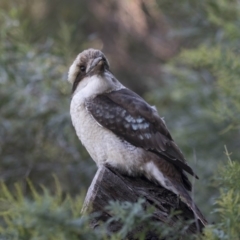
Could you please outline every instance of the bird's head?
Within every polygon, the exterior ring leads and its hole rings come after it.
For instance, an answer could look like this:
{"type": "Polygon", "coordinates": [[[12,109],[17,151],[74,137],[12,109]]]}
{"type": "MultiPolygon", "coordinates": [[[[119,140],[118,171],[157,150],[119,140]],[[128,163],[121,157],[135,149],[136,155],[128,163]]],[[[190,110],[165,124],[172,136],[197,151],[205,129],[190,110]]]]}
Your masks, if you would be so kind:
{"type": "Polygon", "coordinates": [[[92,49],[87,49],[80,53],[74,61],[69,70],[68,75],[68,81],[73,84],[72,91],[74,92],[78,85],[84,78],[88,78],[95,75],[101,75],[105,73],[105,72],[109,70],[109,65],[108,61],[105,56],[100,50],[92,49]]]}

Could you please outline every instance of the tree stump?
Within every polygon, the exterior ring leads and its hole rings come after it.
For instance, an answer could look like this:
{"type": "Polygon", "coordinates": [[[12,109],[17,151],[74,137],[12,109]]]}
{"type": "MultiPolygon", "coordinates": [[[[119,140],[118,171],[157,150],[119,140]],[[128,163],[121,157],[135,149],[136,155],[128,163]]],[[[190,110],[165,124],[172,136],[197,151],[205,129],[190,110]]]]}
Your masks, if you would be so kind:
{"type": "MultiPolygon", "coordinates": [[[[108,165],[99,168],[88,190],[82,209],[82,213],[100,213],[90,221],[91,228],[96,228],[99,224],[99,222],[105,222],[111,217],[111,213],[106,210],[106,206],[108,206],[110,201],[128,202],[135,203],[137,202],[139,198],[145,199],[144,208],[150,206],[154,206],[155,210],[153,214],[152,221],[159,222],[159,224],[164,223],[173,228],[177,223],[178,221],[187,220],[194,220],[195,218],[193,213],[189,207],[175,194],[166,189],[161,186],[149,181],[149,180],[144,177],[131,177],[120,173],[112,167],[108,165]],[[179,211],[182,213],[170,217],[170,214],[174,211],[179,211]]],[[[199,221],[195,220],[186,230],[186,234],[193,234],[203,230],[204,225],[199,221]]],[[[113,233],[117,231],[121,228],[121,223],[117,222],[112,222],[109,227],[109,232],[113,233]]],[[[153,233],[149,233],[147,239],[153,239],[155,240],[160,239],[153,233]]],[[[130,237],[133,236],[136,231],[141,231],[141,228],[129,233],[128,239],[134,239],[130,237]]]]}

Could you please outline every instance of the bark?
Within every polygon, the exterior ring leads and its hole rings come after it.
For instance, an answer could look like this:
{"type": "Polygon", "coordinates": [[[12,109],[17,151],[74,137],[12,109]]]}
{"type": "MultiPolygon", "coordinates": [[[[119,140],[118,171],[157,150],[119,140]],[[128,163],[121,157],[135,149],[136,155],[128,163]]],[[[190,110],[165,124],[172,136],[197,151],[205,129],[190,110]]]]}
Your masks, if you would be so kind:
{"type": "MultiPolygon", "coordinates": [[[[123,175],[110,166],[104,166],[99,168],[89,188],[83,205],[82,212],[85,213],[100,213],[90,221],[91,228],[96,228],[99,224],[99,222],[105,222],[112,217],[110,212],[106,208],[109,204],[110,201],[129,202],[135,203],[140,198],[145,198],[144,209],[150,206],[154,206],[155,210],[151,220],[159,223],[160,224],[166,224],[171,227],[174,228],[178,221],[189,220],[194,219],[194,214],[186,204],[180,200],[178,196],[162,187],[150,181],[143,177],[131,177],[123,175]],[[179,215],[170,216],[173,211],[181,211],[179,215]]],[[[202,230],[203,226],[198,220],[198,222],[194,221],[186,231],[186,234],[193,234],[202,230]]],[[[109,232],[113,233],[117,231],[121,228],[121,223],[117,222],[112,222],[109,226],[109,232]]],[[[142,230],[143,225],[129,233],[128,239],[133,239],[134,234],[142,230]]],[[[159,239],[154,232],[148,232],[146,239],[150,239],[155,240],[159,239]]]]}

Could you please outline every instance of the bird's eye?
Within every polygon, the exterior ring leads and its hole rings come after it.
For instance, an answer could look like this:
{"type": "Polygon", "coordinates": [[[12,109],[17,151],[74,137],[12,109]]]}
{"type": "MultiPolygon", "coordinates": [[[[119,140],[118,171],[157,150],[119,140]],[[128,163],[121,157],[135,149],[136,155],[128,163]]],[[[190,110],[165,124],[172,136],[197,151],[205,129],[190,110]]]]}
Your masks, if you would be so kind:
{"type": "Polygon", "coordinates": [[[81,72],[85,72],[86,68],[85,66],[80,66],[80,68],[81,72]]]}
{"type": "Polygon", "coordinates": [[[104,58],[103,57],[103,62],[105,66],[106,69],[109,69],[109,67],[106,59],[104,58]]]}

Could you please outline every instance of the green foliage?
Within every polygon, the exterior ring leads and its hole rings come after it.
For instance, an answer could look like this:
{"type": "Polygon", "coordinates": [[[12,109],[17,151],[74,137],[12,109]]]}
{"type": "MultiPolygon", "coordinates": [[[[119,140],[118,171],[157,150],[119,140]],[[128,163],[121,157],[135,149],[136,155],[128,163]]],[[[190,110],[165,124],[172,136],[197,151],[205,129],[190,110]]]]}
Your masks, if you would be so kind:
{"type": "MultiPolygon", "coordinates": [[[[201,17],[205,17],[204,21],[209,23],[204,26],[199,26],[199,30],[202,34],[202,40],[201,44],[191,49],[183,49],[171,62],[166,65],[165,70],[166,78],[176,81],[174,85],[170,82],[166,80],[166,84],[171,90],[164,95],[172,101],[180,102],[182,108],[187,113],[188,125],[186,119],[180,127],[178,120],[174,125],[174,129],[179,128],[176,133],[176,137],[188,136],[184,139],[191,139],[190,145],[188,142],[183,142],[195,150],[197,154],[198,164],[198,169],[203,166],[205,174],[210,173],[207,169],[214,169],[214,165],[219,163],[219,160],[223,160],[222,153],[223,146],[227,143],[227,146],[234,152],[236,160],[240,157],[239,152],[236,148],[236,142],[240,143],[239,134],[240,105],[239,92],[240,88],[239,79],[239,56],[238,52],[239,44],[238,37],[239,31],[237,30],[240,23],[239,12],[239,3],[236,1],[215,1],[207,0],[198,5],[206,14],[202,14],[201,17]],[[211,26],[211,30],[204,33],[206,26],[211,26]],[[194,141],[197,134],[197,142],[194,141]]],[[[210,192],[215,193],[217,207],[213,212],[221,216],[215,218],[216,224],[206,229],[206,239],[239,239],[239,231],[238,227],[239,217],[239,208],[240,204],[239,199],[239,162],[229,160],[228,165],[224,164],[217,176],[219,176],[217,184],[205,185],[202,179],[200,186],[196,182],[196,190],[203,192],[210,192]],[[217,190],[221,185],[220,196],[217,195],[217,190]]],[[[180,110],[175,108],[170,119],[178,118],[180,110]]],[[[188,157],[189,151],[185,149],[188,157]]],[[[205,198],[208,194],[203,194],[205,198]]]]}
{"type": "Polygon", "coordinates": [[[8,189],[5,184],[1,183],[1,194],[0,199],[1,205],[0,214],[3,225],[0,229],[0,237],[4,239],[79,239],[79,236],[84,236],[87,222],[87,218],[79,216],[82,201],[82,197],[79,196],[73,199],[69,196],[64,197],[57,181],[56,186],[57,191],[54,195],[50,194],[48,190],[44,187],[42,187],[42,192],[40,195],[29,180],[27,185],[31,190],[31,199],[26,199],[24,196],[24,192],[20,184],[15,184],[15,194],[11,193],[8,189]]]}
{"type": "Polygon", "coordinates": [[[238,119],[240,119],[240,98],[239,93],[240,89],[239,80],[240,70],[239,57],[237,53],[228,49],[224,49],[220,46],[211,48],[206,46],[202,46],[198,48],[193,50],[187,50],[181,53],[178,59],[181,59],[181,63],[184,63],[191,67],[198,69],[199,68],[204,68],[208,70],[217,81],[216,81],[215,85],[217,89],[217,98],[214,104],[215,109],[213,116],[217,120],[225,123],[227,130],[235,129],[239,129],[240,125],[238,119]]]}
{"type": "Polygon", "coordinates": [[[200,176],[200,181],[194,181],[194,189],[197,189],[195,198],[197,203],[207,202],[202,209],[206,213],[209,220],[216,221],[217,217],[216,213],[209,215],[211,211],[214,200],[219,194],[218,190],[211,181],[211,177],[217,166],[223,159],[222,151],[224,144],[228,146],[229,150],[235,154],[237,159],[240,157],[238,148],[240,140],[239,136],[240,124],[240,102],[239,93],[240,89],[239,78],[240,74],[239,69],[239,43],[238,39],[240,19],[240,10],[238,1],[229,1],[225,0],[215,1],[211,0],[199,1],[187,1],[176,2],[170,6],[169,1],[159,1],[160,6],[165,9],[172,22],[173,27],[172,34],[179,36],[186,36],[180,52],[163,66],[162,85],[156,85],[154,90],[145,95],[159,110],[160,115],[165,117],[166,122],[173,137],[180,146],[189,162],[200,176]]]}
{"type": "MultiPolygon", "coordinates": [[[[127,28],[121,17],[127,15],[126,9],[119,9],[111,24],[107,25],[109,17],[113,15],[112,11],[121,5],[112,5],[107,1],[101,6],[93,1],[49,1],[41,0],[29,2],[25,0],[11,1],[3,0],[0,5],[0,174],[5,183],[1,187],[0,195],[1,225],[0,231],[3,239],[77,239],[106,239],[106,226],[97,231],[90,231],[87,226],[90,217],[80,216],[81,197],[77,194],[89,185],[96,168],[74,134],[69,115],[70,87],[66,81],[68,68],[77,53],[90,46],[102,46],[107,54],[115,52],[110,56],[113,68],[126,65],[117,72],[124,77],[128,76],[125,82],[136,90],[140,89],[151,103],[158,107],[160,115],[164,117],[172,135],[201,179],[194,182],[194,198],[209,220],[216,222],[205,230],[205,239],[239,239],[238,227],[239,217],[239,168],[240,117],[239,50],[240,6],[237,0],[172,1],[166,0],[156,0],[157,5],[151,5],[157,18],[151,18],[150,9],[145,6],[142,24],[149,27],[149,35],[153,35],[152,41],[143,41],[149,37],[145,34],[141,46],[138,34],[135,39],[130,37],[130,32],[125,33],[127,28]],[[164,38],[177,40],[179,53],[163,60],[143,46],[152,45],[158,38],[161,42],[164,38]],[[168,24],[161,25],[166,31],[160,36],[154,27],[162,16],[170,25],[170,32],[168,24]],[[224,144],[234,155],[235,161],[224,162],[223,149],[224,144]],[[62,190],[51,182],[53,172],[57,174],[62,190]],[[27,176],[32,184],[24,184],[27,176]],[[217,183],[213,179],[213,174],[217,175],[217,183]],[[160,67],[161,75],[155,70],[160,67]],[[127,82],[131,75],[131,83],[127,82]]],[[[113,213],[113,218],[123,222],[123,227],[112,239],[124,238],[128,231],[143,222],[147,227],[157,227],[148,225],[150,214],[144,214],[140,201],[133,205],[126,203],[111,203],[109,210],[113,213]]],[[[160,236],[171,237],[172,229],[158,226],[160,236]]],[[[174,230],[182,235],[182,224],[174,230]]],[[[134,28],[142,25],[137,23],[134,28]]]]}
{"type": "Polygon", "coordinates": [[[28,179],[26,187],[30,187],[30,198],[24,197],[24,189],[19,183],[15,184],[14,193],[10,192],[5,184],[1,182],[0,191],[0,221],[2,225],[0,228],[0,239],[22,240],[24,239],[29,240],[36,239],[43,240],[47,239],[51,240],[60,239],[77,239],[109,239],[115,240],[126,239],[127,235],[135,229],[141,227],[142,231],[137,235],[133,236],[141,240],[145,239],[147,232],[151,230],[159,234],[161,238],[165,237],[172,240],[177,239],[182,236],[186,239],[196,239],[196,235],[186,236],[185,232],[191,222],[181,222],[177,223],[174,229],[170,226],[166,224],[153,223],[151,219],[154,213],[154,209],[143,209],[144,200],[140,199],[137,203],[128,203],[110,202],[107,209],[111,217],[108,222],[100,224],[95,230],[89,228],[89,222],[93,216],[84,215],[80,214],[82,203],[83,195],[78,195],[73,198],[68,195],[64,195],[59,182],[55,176],[55,182],[56,192],[52,193],[45,187],[41,186],[41,193],[35,189],[31,182],[28,179]],[[116,234],[108,235],[108,225],[116,221],[122,223],[122,226],[116,234]]]}
{"type": "Polygon", "coordinates": [[[209,22],[219,27],[224,31],[225,37],[236,40],[238,40],[240,35],[238,30],[240,25],[240,21],[239,14],[240,6],[238,1],[234,0],[229,1],[225,0],[220,0],[217,2],[213,0],[209,0],[206,8],[207,13],[209,22]]]}
{"type": "Polygon", "coordinates": [[[108,224],[115,221],[122,223],[122,227],[113,237],[119,239],[125,239],[129,233],[130,233],[135,229],[141,228],[141,232],[133,234],[134,239],[144,240],[148,233],[149,232],[155,232],[160,239],[177,240],[181,237],[187,240],[196,239],[200,236],[198,235],[187,235],[186,232],[190,225],[194,221],[179,221],[174,224],[174,230],[171,226],[171,219],[179,213],[175,212],[169,215],[169,222],[165,223],[155,222],[153,221],[154,215],[154,208],[144,209],[143,205],[145,201],[143,199],[139,199],[138,202],[134,203],[125,202],[121,203],[117,201],[115,202],[110,202],[107,208],[112,216],[110,220],[106,223],[108,224]]]}
{"type": "MultiPolygon", "coordinates": [[[[80,218],[79,214],[81,209],[82,201],[82,197],[78,196],[73,199],[68,195],[64,197],[58,181],[55,182],[56,186],[56,192],[53,196],[45,187],[42,187],[42,192],[40,195],[29,180],[27,185],[31,190],[31,199],[26,199],[21,185],[19,184],[15,184],[15,194],[11,193],[8,189],[5,184],[1,183],[1,189],[0,204],[1,202],[0,214],[3,225],[0,229],[0,236],[5,239],[74,239],[78,239],[86,234],[90,236],[91,232],[87,230],[87,218],[83,216],[80,218]]],[[[92,237],[96,236],[94,232],[92,237]]]]}
{"type": "Polygon", "coordinates": [[[109,206],[107,206],[107,209],[113,217],[109,220],[107,224],[109,224],[116,221],[120,222],[122,225],[121,229],[116,233],[116,237],[119,239],[125,239],[129,233],[129,232],[140,227],[142,228],[140,233],[133,235],[137,239],[144,239],[147,233],[147,231],[153,230],[156,232],[157,229],[155,224],[152,223],[151,219],[153,212],[154,209],[149,209],[145,210],[143,207],[144,200],[143,199],[139,199],[138,203],[133,204],[128,202],[125,202],[121,203],[117,201],[115,202],[113,201],[109,203],[109,206]]]}
{"type": "Polygon", "coordinates": [[[89,177],[95,168],[91,163],[86,165],[86,161],[81,161],[81,159],[87,159],[86,154],[74,133],[69,114],[70,95],[70,87],[66,80],[68,67],[69,63],[64,62],[68,59],[54,53],[54,40],[48,39],[42,43],[38,42],[33,45],[25,37],[27,34],[27,30],[21,20],[21,10],[14,7],[7,12],[0,10],[1,33],[0,38],[0,105],[1,113],[0,120],[1,124],[0,133],[0,137],[1,149],[0,153],[1,163],[1,176],[8,182],[14,182],[27,176],[33,181],[44,184],[49,181],[52,173],[55,172],[58,176],[60,180],[66,182],[65,189],[68,189],[67,185],[72,185],[71,191],[78,191],[89,181],[89,177]],[[71,184],[66,183],[71,180],[71,184]],[[75,176],[81,176],[76,179],[75,176]]]}
{"type": "Polygon", "coordinates": [[[228,158],[228,163],[222,164],[220,168],[217,180],[217,185],[220,186],[220,195],[216,201],[216,206],[215,211],[219,213],[221,219],[217,223],[208,227],[205,231],[208,240],[223,239],[240,239],[239,225],[240,217],[240,191],[239,184],[240,166],[239,161],[235,161],[231,160],[230,155],[226,148],[226,154],[228,158]]]}

